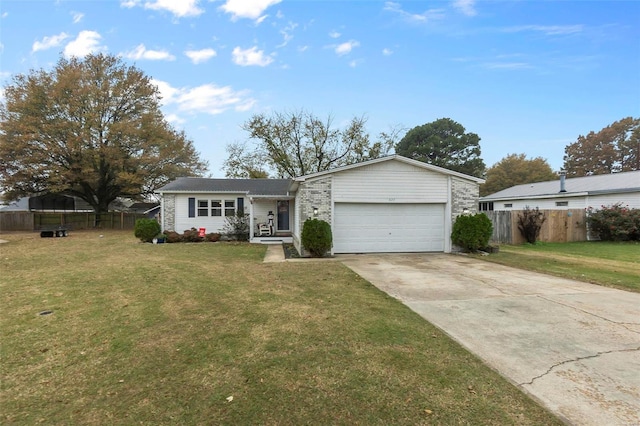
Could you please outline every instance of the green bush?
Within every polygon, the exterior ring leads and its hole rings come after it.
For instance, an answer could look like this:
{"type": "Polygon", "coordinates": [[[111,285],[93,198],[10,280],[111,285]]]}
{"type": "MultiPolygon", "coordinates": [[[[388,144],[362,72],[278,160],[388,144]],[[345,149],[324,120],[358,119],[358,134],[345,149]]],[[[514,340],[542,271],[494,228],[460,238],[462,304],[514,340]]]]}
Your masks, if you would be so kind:
{"type": "Polygon", "coordinates": [[[140,239],[141,241],[150,243],[161,231],[161,227],[159,223],[154,219],[137,219],[135,223],[134,233],[135,237],[140,239]]]}
{"type": "Polygon", "coordinates": [[[310,252],[313,257],[322,257],[332,248],[332,233],[330,225],[325,221],[317,219],[307,219],[304,224],[301,236],[301,241],[304,248],[310,252]]]}
{"type": "Polygon", "coordinates": [[[223,229],[223,233],[228,236],[229,240],[243,241],[247,241],[250,239],[249,220],[249,215],[238,212],[236,215],[230,216],[225,217],[225,223],[223,229]]]}
{"type": "Polygon", "coordinates": [[[483,213],[479,213],[474,215],[462,215],[457,218],[453,226],[451,237],[453,243],[468,251],[474,252],[487,246],[493,232],[493,226],[491,220],[483,213]]]}
{"type": "Polygon", "coordinates": [[[640,209],[631,209],[623,206],[620,203],[609,206],[602,206],[598,211],[590,207],[587,209],[588,219],[587,219],[590,229],[599,236],[601,240],[608,241],[640,241],[640,209]]]}
{"type": "Polygon", "coordinates": [[[522,212],[518,214],[517,222],[519,231],[529,244],[535,244],[539,237],[542,226],[546,219],[546,217],[543,212],[540,212],[539,208],[531,209],[527,206],[522,212]]]}

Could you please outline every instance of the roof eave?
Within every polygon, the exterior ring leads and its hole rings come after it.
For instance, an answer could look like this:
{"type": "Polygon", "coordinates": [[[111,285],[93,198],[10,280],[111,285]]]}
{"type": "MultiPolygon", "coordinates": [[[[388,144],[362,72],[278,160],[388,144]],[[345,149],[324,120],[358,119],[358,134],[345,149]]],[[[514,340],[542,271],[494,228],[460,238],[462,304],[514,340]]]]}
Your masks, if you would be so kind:
{"type": "Polygon", "coordinates": [[[407,164],[428,170],[437,172],[473,181],[479,184],[485,183],[485,179],[475,177],[444,168],[401,156],[397,154],[393,154],[393,155],[382,157],[348,165],[328,170],[293,178],[295,182],[304,182],[307,180],[316,178],[368,165],[375,164],[386,161],[395,160],[403,162],[407,164]]]}

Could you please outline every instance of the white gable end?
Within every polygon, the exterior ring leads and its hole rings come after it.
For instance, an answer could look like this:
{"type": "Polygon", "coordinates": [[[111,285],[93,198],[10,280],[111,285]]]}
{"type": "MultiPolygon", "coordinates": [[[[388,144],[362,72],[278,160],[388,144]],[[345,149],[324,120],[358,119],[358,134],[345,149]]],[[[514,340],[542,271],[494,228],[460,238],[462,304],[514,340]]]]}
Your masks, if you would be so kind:
{"type": "Polygon", "coordinates": [[[447,202],[448,194],[448,177],[443,174],[422,168],[413,166],[400,161],[386,161],[339,172],[333,175],[333,202],[369,202],[392,203],[442,203],[447,202]]]}

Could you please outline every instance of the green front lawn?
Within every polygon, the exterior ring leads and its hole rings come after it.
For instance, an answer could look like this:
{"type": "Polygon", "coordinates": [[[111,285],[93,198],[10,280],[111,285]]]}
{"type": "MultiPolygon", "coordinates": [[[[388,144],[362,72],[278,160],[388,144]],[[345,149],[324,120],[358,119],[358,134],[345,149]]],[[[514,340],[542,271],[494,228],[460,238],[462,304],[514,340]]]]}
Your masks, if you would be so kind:
{"type": "Polygon", "coordinates": [[[58,239],[40,239],[37,234],[1,236],[11,242],[0,245],[1,358],[0,417],[2,424],[267,424],[561,424],[558,420],[465,350],[405,306],[380,291],[337,262],[309,262],[262,264],[265,246],[227,243],[175,244],[141,244],[130,234],[85,232],[58,239]],[[49,315],[38,315],[45,310],[54,311],[49,315]]]}
{"type": "Polygon", "coordinates": [[[500,253],[482,257],[483,260],[535,271],[547,273],[559,276],[632,291],[640,293],[640,242],[605,242],[593,241],[587,242],[526,244],[518,246],[500,246],[500,253]]]}

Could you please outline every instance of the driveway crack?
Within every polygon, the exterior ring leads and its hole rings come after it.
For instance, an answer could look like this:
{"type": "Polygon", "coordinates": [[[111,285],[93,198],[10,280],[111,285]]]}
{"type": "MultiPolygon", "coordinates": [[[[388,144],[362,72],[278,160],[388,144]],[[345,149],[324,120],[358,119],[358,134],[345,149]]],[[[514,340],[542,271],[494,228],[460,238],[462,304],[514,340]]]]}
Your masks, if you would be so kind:
{"type": "Polygon", "coordinates": [[[621,326],[627,330],[633,333],[640,334],[640,331],[636,331],[628,326],[636,326],[640,325],[640,323],[628,322],[621,322],[615,321],[610,319],[585,310],[562,302],[545,297],[541,295],[538,295],[539,298],[576,310],[603,320],[621,326]]]}
{"type": "Polygon", "coordinates": [[[596,354],[580,357],[559,362],[553,365],[545,372],[539,375],[534,377],[528,382],[524,382],[519,384],[521,386],[527,385],[531,385],[537,380],[544,377],[552,372],[556,368],[563,365],[570,363],[578,362],[587,359],[597,358],[598,357],[605,354],[617,353],[628,352],[640,351],[640,346],[636,348],[621,349],[606,351],[597,352],[596,354]]]}

